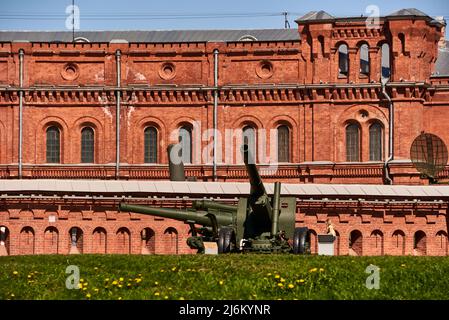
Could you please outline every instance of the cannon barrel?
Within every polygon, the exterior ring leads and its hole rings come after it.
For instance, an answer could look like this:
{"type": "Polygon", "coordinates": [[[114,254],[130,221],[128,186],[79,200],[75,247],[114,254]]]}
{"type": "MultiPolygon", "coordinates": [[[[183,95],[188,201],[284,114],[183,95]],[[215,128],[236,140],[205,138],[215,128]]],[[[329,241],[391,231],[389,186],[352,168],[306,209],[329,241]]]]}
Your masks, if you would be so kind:
{"type": "MultiPolygon", "coordinates": [[[[176,209],[163,208],[157,207],[152,207],[122,203],[120,203],[119,208],[120,211],[131,212],[166,218],[182,221],[187,221],[191,222],[205,226],[213,226],[212,221],[208,215],[208,213],[203,211],[201,212],[180,210],[176,209]]],[[[231,215],[222,214],[215,215],[217,222],[218,226],[228,226],[233,223],[233,219],[231,215]]]]}
{"type": "Polygon", "coordinates": [[[252,196],[259,197],[263,195],[266,194],[266,191],[259,173],[256,166],[255,161],[255,157],[249,149],[249,147],[247,144],[243,144],[241,148],[243,155],[245,166],[248,174],[251,187],[250,191],[252,196]]]}
{"type": "Polygon", "coordinates": [[[237,206],[229,205],[212,201],[206,200],[197,200],[192,202],[192,207],[197,210],[203,210],[208,211],[209,209],[228,212],[230,213],[235,212],[237,212],[237,206]]]}

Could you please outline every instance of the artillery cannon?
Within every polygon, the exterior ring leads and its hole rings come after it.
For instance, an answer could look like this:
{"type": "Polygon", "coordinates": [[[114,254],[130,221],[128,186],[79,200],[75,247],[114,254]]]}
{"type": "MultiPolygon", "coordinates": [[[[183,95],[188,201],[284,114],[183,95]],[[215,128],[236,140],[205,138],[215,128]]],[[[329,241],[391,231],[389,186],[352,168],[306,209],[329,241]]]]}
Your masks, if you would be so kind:
{"type": "Polygon", "coordinates": [[[310,235],[307,227],[295,228],[296,197],[281,197],[281,182],[275,182],[273,196],[269,198],[256,166],[253,162],[247,144],[242,146],[245,165],[251,186],[249,197],[240,198],[236,206],[205,200],[194,201],[191,208],[183,210],[135,205],[123,203],[119,204],[119,210],[144,214],[178,220],[189,224],[192,236],[188,238],[187,243],[191,248],[197,249],[199,253],[204,253],[205,249],[204,242],[216,242],[218,247],[218,253],[243,252],[272,253],[287,253],[302,254],[310,252],[310,235]],[[196,225],[202,225],[198,229],[196,225]]]}

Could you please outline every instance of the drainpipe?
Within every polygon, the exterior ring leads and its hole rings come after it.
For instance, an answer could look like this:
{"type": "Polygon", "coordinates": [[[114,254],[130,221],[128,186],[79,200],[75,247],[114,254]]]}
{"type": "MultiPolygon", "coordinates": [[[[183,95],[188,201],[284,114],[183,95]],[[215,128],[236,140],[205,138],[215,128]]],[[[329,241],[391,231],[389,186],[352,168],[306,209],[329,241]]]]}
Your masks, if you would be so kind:
{"type": "Polygon", "coordinates": [[[22,91],[23,85],[23,70],[24,50],[20,48],[19,53],[19,130],[18,163],[18,175],[19,179],[22,179],[22,165],[23,161],[22,156],[23,152],[22,148],[23,142],[23,89],[22,91]]]}
{"type": "Polygon", "coordinates": [[[390,175],[389,168],[389,164],[394,158],[394,108],[393,103],[390,97],[386,91],[386,85],[389,79],[381,79],[382,92],[383,96],[387,99],[388,103],[389,111],[389,155],[384,164],[385,180],[386,184],[393,185],[393,181],[390,175]]]}
{"type": "Polygon", "coordinates": [[[116,56],[117,79],[116,100],[116,171],[115,173],[116,179],[119,179],[120,159],[120,102],[121,94],[120,90],[121,84],[121,51],[117,49],[115,54],[116,56]]]}
{"type": "Polygon", "coordinates": [[[217,116],[218,118],[217,112],[218,114],[218,57],[219,51],[218,49],[214,49],[214,96],[213,119],[213,180],[217,182],[217,129],[218,125],[217,123],[218,121],[217,116]]]}

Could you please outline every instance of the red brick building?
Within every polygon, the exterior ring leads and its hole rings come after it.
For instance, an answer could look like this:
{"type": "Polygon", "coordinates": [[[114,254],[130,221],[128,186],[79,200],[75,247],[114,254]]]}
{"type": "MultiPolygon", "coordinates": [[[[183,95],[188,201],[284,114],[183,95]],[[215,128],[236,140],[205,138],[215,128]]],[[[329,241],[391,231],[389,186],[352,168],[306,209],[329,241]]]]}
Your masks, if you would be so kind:
{"type": "MultiPolygon", "coordinates": [[[[259,168],[265,182],[280,181],[293,184],[325,184],[418,185],[427,184],[410,162],[410,145],[422,131],[438,135],[445,143],[449,144],[449,51],[444,39],[445,23],[414,9],[404,9],[368,24],[366,18],[336,18],[322,11],[312,12],[297,20],[298,30],[261,30],[78,32],[74,42],[70,32],[0,32],[0,173],[2,189],[0,219],[4,239],[3,254],[69,253],[73,228],[77,228],[76,244],[81,252],[134,253],[190,253],[185,244],[188,228],[176,222],[133,214],[117,213],[117,197],[135,195],[112,180],[151,180],[163,185],[168,178],[166,147],[182,136],[187,175],[203,182],[244,182],[247,178],[236,148],[245,136],[257,146],[259,168]],[[95,195],[88,185],[94,180],[110,189],[108,199],[95,195]],[[69,184],[78,179],[90,180],[76,191],[58,188],[58,183],[69,184]],[[56,187],[41,194],[41,186],[49,184],[56,187]],[[219,151],[213,154],[214,136],[219,151]]],[[[297,223],[322,234],[326,217],[331,217],[339,234],[339,254],[447,254],[447,201],[441,193],[423,192],[411,197],[366,193],[362,202],[348,194],[342,203],[338,194],[327,194],[326,200],[315,193],[315,202],[298,201],[297,223]]],[[[148,191],[144,203],[177,206],[187,206],[194,196],[187,190],[166,198],[161,190],[148,191]]],[[[448,168],[440,174],[440,181],[448,181],[448,168]]],[[[228,193],[223,201],[235,201],[236,193],[228,193]]]]}

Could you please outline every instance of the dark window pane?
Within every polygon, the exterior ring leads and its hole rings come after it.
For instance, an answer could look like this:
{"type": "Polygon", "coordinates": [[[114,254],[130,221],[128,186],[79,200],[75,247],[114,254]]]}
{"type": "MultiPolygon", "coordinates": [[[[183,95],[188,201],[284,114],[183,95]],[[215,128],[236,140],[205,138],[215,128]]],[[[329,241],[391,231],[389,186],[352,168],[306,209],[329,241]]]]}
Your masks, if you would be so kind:
{"type": "Polygon", "coordinates": [[[277,131],[278,137],[278,162],[290,162],[290,152],[289,129],[287,126],[283,125],[283,126],[278,127],[277,131]]]}
{"type": "Polygon", "coordinates": [[[250,155],[247,162],[251,163],[256,163],[257,156],[256,149],[256,137],[255,130],[253,127],[247,126],[243,128],[243,143],[247,145],[248,145],[248,148],[250,155]]]}
{"type": "Polygon", "coordinates": [[[190,128],[186,126],[180,128],[179,133],[179,141],[181,145],[181,158],[184,164],[185,163],[192,163],[192,132],[191,128],[190,128]]]}
{"type": "Polygon", "coordinates": [[[390,77],[391,70],[390,63],[390,48],[389,44],[385,43],[384,43],[381,48],[381,69],[382,78],[386,79],[390,77]]]}
{"type": "Polygon", "coordinates": [[[81,134],[81,162],[84,163],[93,163],[94,161],[94,131],[91,127],[86,127],[82,129],[81,134]]]}
{"type": "Polygon", "coordinates": [[[370,126],[369,132],[370,144],[370,161],[381,161],[382,159],[382,127],[379,123],[375,123],[370,126]]]}
{"type": "Polygon", "coordinates": [[[360,48],[360,73],[367,75],[368,75],[370,71],[369,52],[369,48],[367,44],[363,44],[360,48]]]}
{"type": "Polygon", "coordinates": [[[58,128],[54,126],[47,128],[46,135],[46,157],[47,163],[59,163],[60,161],[60,132],[58,128]]]}
{"type": "Polygon", "coordinates": [[[144,134],[144,162],[147,163],[157,163],[157,152],[158,148],[157,133],[157,129],[153,127],[149,127],[145,129],[144,134]]]}
{"type": "Polygon", "coordinates": [[[359,152],[359,146],[360,142],[359,135],[359,128],[357,124],[352,124],[347,126],[346,131],[346,155],[347,161],[352,162],[356,162],[360,161],[359,152]]]}
{"type": "Polygon", "coordinates": [[[347,45],[343,44],[341,45],[340,45],[338,50],[339,58],[339,71],[340,75],[342,75],[347,76],[349,67],[348,56],[348,49],[347,45]]]}

